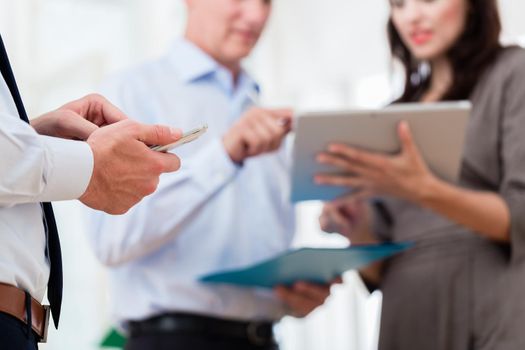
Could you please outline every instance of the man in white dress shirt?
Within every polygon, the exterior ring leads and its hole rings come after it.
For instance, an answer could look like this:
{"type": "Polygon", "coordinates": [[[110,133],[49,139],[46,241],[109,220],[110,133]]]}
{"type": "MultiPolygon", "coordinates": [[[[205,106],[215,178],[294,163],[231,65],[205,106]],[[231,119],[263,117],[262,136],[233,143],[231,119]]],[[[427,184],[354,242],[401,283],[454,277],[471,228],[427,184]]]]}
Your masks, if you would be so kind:
{"type": "Polygon", "coordinates": [[[147,126],[128,120],[122,112],[98,95],[91,95],[68,104],[33,121],[30,126],[3,43],[0,37],[0,183],[0,350],[37,349],[37,343],[45,340],[50,310],[40,305],[47,287],[51,311],[56,327],[58,323],[62,296],[62,265],[58,235],[50,201],[78,199],[92,208],[116,214],[125,212],[143,197],[154,191],[161,173],[179,169],[179,157],[151,151],[145,144],[167,144],[180,138],[180,131],[166,126],[147,126]]]}
{"type": "Polygon", "coordinates": [[[324,302],[329,294],[329,287],[300,283],[292,287],[270,291],[201,284],[198,277],[217,271],[246,266],[281,253],[290,247],[294,231],[294,210],[289,201],[287,152],[279,146],[290,129],[292,114],[290,110],[251,108],[259,87],[241,67],[241,62],[253,49],[267,21],[271,8],[271,0],[187,0],[188,19],[185,37],[177,41],[165,56],[118,75],[102,89],[124,111],[144,121],[177,125],[188,131],[207,122],[209,131],[199,139],[176,150],[184,165],[178,173],[162,176],[158,191],[123,217],[92,217],[90,237],[96,256],[110,268],[113,313],[117,322],[130,334],[126,349],[277,349],[272,333],[272,324],[288,313],[302,317],[324,302]]]}

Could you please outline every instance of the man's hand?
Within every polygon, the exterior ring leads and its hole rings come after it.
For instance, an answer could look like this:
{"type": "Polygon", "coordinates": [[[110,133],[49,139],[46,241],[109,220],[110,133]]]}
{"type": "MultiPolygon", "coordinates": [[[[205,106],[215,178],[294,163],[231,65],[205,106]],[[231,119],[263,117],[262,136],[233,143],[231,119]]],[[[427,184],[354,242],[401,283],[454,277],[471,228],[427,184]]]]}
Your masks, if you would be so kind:
{"type": "Polygon", "coordinates": [[[94,168],[90,182],[85,192],[78,200],[91,208],[104,211],[110,214],[123,214],[144,197],[155,191],[162,173],[177,171],[180,166],[180,159],[175,155],[151,151],[147,145],[163,145],[177,141],[181,136],[181,132],[166,126],[149,126],[131,121],[116,107],[100,95],[92,94],[63,106],[32,121],[32,125],[39,134],[69,139],[86,140],[92,150],[94,157],[94,168]]]}
{"type": "Polygon", "coordinates": [[[94,154],[94,168],[91,180],[86,191],[79,199],[86,205],[94,209],[101,210],[111,214],[123,214],[144,197],[154,192],[159,182],[159,177],[162,173],[177,171],[180,166],[180,159],[172,154],[153,151],[146,145],[163,145],[177,141],[181,136],[181,131],[158,125],[145,125],[129,120],[124,120],[94,131],[87,140],[94,154]]]}
{"type": "Polygon", "coordinates": [[[291,128],[292,117],[293,113],[291,110],[273,110],[256,108],[252,108],[223,136],[223,143],[226,150],[233,162],[240,164],[247,158],[274,151],[280,147],[282,141],[291,128]]]}
{"type": "Polygon", "coordinates": [[[92,94],[85,97],[67,104],[51,112],[45,114],[31,121],[31,125],[39,134],[68,139],[79,140],[87,140],[90,135],[101,126],[105,126],[128,118],[122,112],[103,97],[96,94],[92,94]]]}
{"type": "Polygon", "coordinates": [[[278,286],[275,290],[277,297],[283,301],[289,308],[291,316],[302,318],[305,317],[318,307],[324,304],[330,293],[330,289],[332,285],[342,283],[342,279],[338,278],[330,284],[324,285],[319,285],[303,282],[299,282],[290,287],[278,286]]]}

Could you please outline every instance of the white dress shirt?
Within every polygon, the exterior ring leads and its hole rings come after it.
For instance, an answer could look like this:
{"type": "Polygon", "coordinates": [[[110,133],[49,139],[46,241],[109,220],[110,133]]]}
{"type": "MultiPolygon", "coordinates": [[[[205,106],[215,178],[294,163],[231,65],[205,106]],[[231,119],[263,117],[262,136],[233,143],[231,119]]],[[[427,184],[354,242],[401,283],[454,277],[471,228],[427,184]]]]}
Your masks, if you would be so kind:
{"type": "Polygon", "coordinates": [[[46,240],[43,222],[43,214],[39,202],[75,199],[82,195],[87,187],[92,173],[93,157],[90,147],[84,142],[71,141],[39,135],[27,124],[20,119],[15,105],[5,81],[0,78],[0,282],[16,286],[27,291],[37,300],[42,301],[47,286],[49,274],[49,265],[45,255],[46,240]]]}
{"type": "Polygon", "coordinates": [[[110,80],[103,90],[103,94],[132,117],[148,123],[161,123],[189,130],[205,123],[209,125],[208,132],[199,139],[174,150],[182,159],[182,168],[179,172],[163,175],[157,191],[124,216],[116,217],[103,216],[93,213],[90,237],[97,256],[105,264],[111,266],[112,304],[115,318],[125,327],[126,321],[143,319],[160,313],[178,311],[205,314],[226,318],[275,320],[283,316],[283,306],[270,291],[203,284],[198,282],[199,277],[213,272],[246,266],[273,256],[289,248],[294,230],[294,212],[289,200],[288,161],[284,150],[246,160],[243,166],[237,166],[231,161],[222,144],[222,136],[253,102],[253,95],[258,93],[258,86],[243,72],[235,87],[230,73],[190,42],[181,39],[177,41],[166,56],[130,70],[110,80]]]}

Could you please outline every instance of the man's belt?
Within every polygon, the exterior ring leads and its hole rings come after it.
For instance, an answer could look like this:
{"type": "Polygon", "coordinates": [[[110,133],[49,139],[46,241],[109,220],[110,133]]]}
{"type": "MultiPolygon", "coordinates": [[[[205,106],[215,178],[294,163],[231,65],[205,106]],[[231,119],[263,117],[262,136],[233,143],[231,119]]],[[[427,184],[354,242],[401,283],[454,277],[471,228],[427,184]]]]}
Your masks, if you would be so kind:
{"type": "Polygon", "coordinates": [[[191,334],[211,337],[215,337],[235,339],[244,339],[252,344],[261,346],[274,344],[273,327],[273,322],[243,321],[228,320],[200,315],[180,313],[174,313],[170,314],[165,314],[142,321],[134,321],[129,323],[129,328],[131,337],[138,337],[142,335],[160,334],[164,333],[181,334],[191,334]]]}
{"type": "MultiPolygon", "coordinates": [[[[10,285],[0,283],[0,312],[13,316],[24,323],[28,323],[26,304],[26,292],[20,289],[10,285]]],[[[31,297],[31,321],[32,330],[38,335],[40,343],[45,343],[47,339],[47,332],[50,313],[49,311],[49,307],[41,305],[38,301],[31,297]]]]}

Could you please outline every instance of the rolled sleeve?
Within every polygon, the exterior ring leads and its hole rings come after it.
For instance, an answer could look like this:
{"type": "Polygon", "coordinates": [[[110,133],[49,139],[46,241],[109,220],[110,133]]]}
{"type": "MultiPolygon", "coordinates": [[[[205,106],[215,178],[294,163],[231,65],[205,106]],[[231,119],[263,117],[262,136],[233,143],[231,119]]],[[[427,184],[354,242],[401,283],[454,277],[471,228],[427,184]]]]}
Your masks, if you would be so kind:
{"type": "Polygon", "coordinates": [[[510,214],[510,236],[511,242],[512,260],[515,262],[523,262],[525,258],[525,190],[520,195],[516,193],[512,194],[504,194],[503,197],[508,206],[510,214]]]}
{"type": "Polygon", "coordinates": [[[88,144],[84,142],[68,140],[44,136],[42,136],[42,139],[46,155],[49,161],[46,171],[44,175],[46,184],[43,191],[38,199],[43,202],[76,199],[80,197],[86,190],[92,175],[94,164],[93,154],[88,144]]]}
{"type": "Polygon", "coordinates": [[[503,106],[503,113],[501,121],[501,148],[502,170],[502,180],[499,192],[508,205],[510,216],[510,231],[512,258],[513,262],[525,260],[525,142],[523,138],[525,131],[525,54],[520,54],[509,68],[509,77],[505,88],[503,106]]]}

